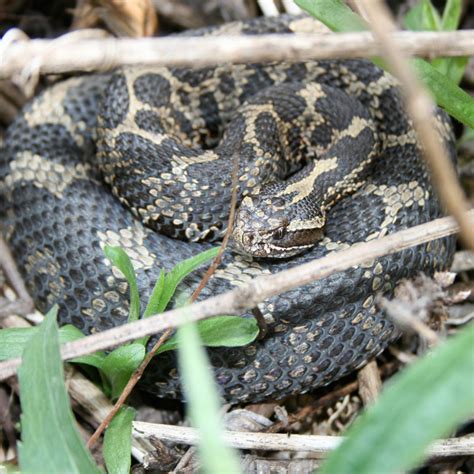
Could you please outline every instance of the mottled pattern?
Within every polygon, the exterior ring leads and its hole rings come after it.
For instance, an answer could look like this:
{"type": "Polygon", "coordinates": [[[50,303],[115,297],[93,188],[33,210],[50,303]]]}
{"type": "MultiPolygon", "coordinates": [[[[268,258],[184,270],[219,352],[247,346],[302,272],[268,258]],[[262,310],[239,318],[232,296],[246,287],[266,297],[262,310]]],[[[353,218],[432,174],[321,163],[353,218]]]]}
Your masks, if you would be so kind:
{"type": "MultiPolygon", "coordinates": [[[[326,156],[335,140],[334,130],[339,122],[347,140],[373,125],[376,156],[351,196],[334,199],[320,243],[296,258],[279,260],[254,259],[227,252],[223,263],[202,294],[203,298],[243,284],[258,275],[276,272],[315,259],[334,251],[439,217],[442,213],[423,162],[411,123],[407,120],[394,79],[366,61],[343,60],[299,63],[240,65],[198,69],[123,69],[109,75],[92,75],[68,80],[54,86],[33,101],[7,131],[0,159],[0,227],[14,254],[31,294],[42,312],[58,302],[61,323],[72,323],[88,334],[123,323],[128,315],[128,285],[118,272],[112,270],[102,251],[104,244],[121,245],[129,252],[138,276],[139,287],[144,304],[162,267],[168,269],[212,244],[172,239],[169,235],[198,240],[205,231],[210,238],[221,234],[228,210],[232,162],[224,151],[239,148],[241,193],[256,189],[265,173],[312,175],[298,170],[309,155],[315,179],[330,172],[341,173],[341,179],[352,174],[339,154],[350,155],[343,146],[337,156],[326,156]],[[363,112],[344,117],[340,102],[326,104],[324,118],[319,120],[319,107],[326,98],[305,94],[313,83],[339,89],[356,101],[363,112]],[[280,87],[290,83],[297,93],[287,97],[293,104],[278,112],[279,102],[265,100],[263,113],[250,114],[267,87],[280,87]],[[269,139],[290,113],[293,126],[285,128],[283,144],[269,139]],[[273,156],[294,146],[297,158],[280,165],[273,156]],[[154,227],[157,221],[164,234],[152,231],[137,218],[154,227]],[[305,127],[304,116],[317,120],[305,127]],[[354,121],[354,115],[368,122],[362,125],[354,121]],[[230,123],[237,127],[235,133],[227,128],[230,123]],[[235,113],[235,108],[243,104],[243,111],[235,113]],[[132,205],[132,213],[123,205],[132,205]]],[[[381,352],[396,335],[393,325],[375,305],[376,293],[391,294],[398,281],[423,271],[429,273],[448,267],[454,251],[454,238],[445,238],[391,255],[288,292],[258,305],[268,322],[268,336],[245,347],[208,349],[209,356],[223,397],[230,402],[260,400],[304,392],[344,376],[381,352]]],[[[145,374],[142,386],[162,397],[182,397],[174,352],[157,357],[145,374]]],[[[308,25],[308,21],[281,17],[235,24],[189,34],[280,32],[292,30],[295,25],[308,25]]],[[[439,133],[455,160],[453,141],[447,116],[437,111],[439,133]]],[[[194,288],[202,273],[196,272],[182,284],[182,289],[194,288]]],[[[288,197],[301,196],[306,192],[301,189],[288,197]]]]}

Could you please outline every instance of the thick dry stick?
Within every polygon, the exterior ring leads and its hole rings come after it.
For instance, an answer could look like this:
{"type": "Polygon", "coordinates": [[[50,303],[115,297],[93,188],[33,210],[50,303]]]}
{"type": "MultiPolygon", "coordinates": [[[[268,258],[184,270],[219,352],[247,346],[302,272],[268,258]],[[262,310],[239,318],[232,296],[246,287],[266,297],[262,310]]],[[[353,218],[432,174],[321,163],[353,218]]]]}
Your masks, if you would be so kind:
{"type": "Polygon", "coordinates": [[[358,372],[357,378],[359,387],[359,394],[365,406],[375,403],[379,395],[382,388],[382,382],[378,366],[376,360],[372,360],[358,372]]]}
{"type": "Polygon", "coordinates": [[[464,212],[470,209],[459,182],[454,167],[437,135],[433,114],[434,105],[424,88],[411,69],[408,59],[392,39],[395,29],[389,10],[381,0],[361,0],[359,4],[364,8],[375,36],[378,39],[393,73],[399,79],[405,98],[407,111],[412,119],[416,130],[424,149],[423,155],[429,166],[436,189],[443,203],[459,224],[461,241],[470,249],[474,251],[474,224],[468,220],[464,212]]]}
{"type": "MultiPolygon", "coordinates": [[[[228,62],[256,62],[286,60],[297,61],[316,59],[367,57],[381,55],[381,47],[368,31],[358,33],[277,35],[244,36],[194,37],[166,37],[162,38],[120,39],[109,38],[105,39],[71,40],[67,36],[54,40],[37,40],[10,42],[3,40],[0,44],[0,76],[5,78],[30,71],[49,74],[77,71],[109,70],[117,66],[138,64],[172,66],[203,66],[221,64],[228,62]]],[[[451,32],[401,32],[393,35],[393,41],[397,48],[410,54],[424,57],[474,55],[474,29],[451,32]]]]}
{"type": "MultiPolygon", "coordinates": [[[[222,435],[224,442],[233,448],[281,451],[308,451],[317,456],[325,457],[343,441],[344,437],[332,436],[302,435],[291,435],[285,434],[224,431],[222,435]]],[[[146,438],[154,436],[159,439],[180,444],[196,445],[199,441],[199,432],[193,428],[135,421],[133,424],[132,435],[137,438],[142,437],[146,438]]],[[[436,441],[427,449],[427,455],[433,459],[440,459],[455,456],[467,456],[474,455],[474,438],[470,437],[454,438],[436,441]]]]}
{"type": "MultiPolygon", "coordinates": [[[[456,222],[450,217],[435,220],[373,241],[359,243],[347,249],[332,253],[320,259],[300,265],[275,274],[256,278],[246,285],[183,308],[177,308],[155,316],[133,322],[65,344],[61,352],[63,360],[72,358],[102,350],[136,339],[161,332],[166,329],[179,326],[189,321],[195,321],[224,314],[235,315],[255,307],[259,303],[271,297],[368,261],[381,256],[397,252],[407,248],[456,233],[458,229],[456,222]]],[[[20,357],[0,363],[0,381],[14,375],[21,362],[20,357]]],[[[470,219],[474,221],[474,210],[467,213],[470,219]]]]}

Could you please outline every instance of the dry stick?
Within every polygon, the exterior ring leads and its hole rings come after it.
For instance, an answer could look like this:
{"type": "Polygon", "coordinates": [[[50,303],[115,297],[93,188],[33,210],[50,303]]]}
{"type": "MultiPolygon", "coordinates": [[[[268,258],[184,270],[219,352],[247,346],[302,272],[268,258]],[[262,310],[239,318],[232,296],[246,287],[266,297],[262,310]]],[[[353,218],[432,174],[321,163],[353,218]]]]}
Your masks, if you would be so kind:
{"type": "MultiPolygon", "coordinates": [[[[81,40],[66,38],[68,47],[64,47],[65,38],[61,37],[55,40],[41,40],[19,41],[8,44],[0,41],[0,76],[5,78],[28,72],[34,64],[34,72],[50,74],[77,71],[109,70],[122,65],[188,66],[197,67],[233,62],[298,61],[318,59],[367,57],[381,55],[381,48],[370,32],[330,34],[318,33],[312,34],[240,36],[236,40],[235,36],[205,37],[166,37],[162,38],[118,39],[113,38],[81,40]]],[[[393,41],[396,47],[407,53],[424,57],[474,55],[474,29],[451,32],[398,32],[393,35],[393,41]]]]}
{"type": "Polygon", "coordinates": [[[434,105],[424,88],[412,71],[407,58],[404,53],[398,50],[398,45],[392,40],[391,36],[395,31],[395,26],[391,19],[391,13],[381,0],[361,0],[359,4],[363,7],[370,21],[370,25],[375,37],[379,40],[388,62],[393,72],[401,82],[401,87],[405,97],[407,111],[412,119],[424,150],[423,155],[430,169],[435,187],[443,203],[459,224],[461,241],[469,248],[474,250],[474,224],[467,219],[465,213],[469,206],[458,180],[455,169],[436,133],[436,128],[433,115],[434,105]]]}
{"type": "MultiPolygon", "coordinates": [[[[281,272],[256,278],[243,286],[182,308],[177,308],[143,320],[139,320],[98,333],[64,345],[61,352],[62,360],[69,359],[102,350],[136,339],[161,332],[169,328],[177,327],[189,321],[195,321],[224,314],[239,314],[256,306],[262,301],[300,286],[372,260],[377,257],[390,254],[433,240],[452,235],[458,231],[458,226],[452,218],[445,217],[371,241],[358,243],[347,249],[332,253],[320,259],[303,264],[281,272]]],[[[21,362],[20,357],[0,363],[0,381],[14,374],[21,362]]],[[[466,214],[474,221],[474,209],[466,214]]]]}
{"type": "Polygon", "coordinates": [[[382,382],[378,366],[376,360],[372,360],[361,369],[359,371],[357,377],[359,387],[359,394],[365,406],[372,404],[377,400],[382,387],[382,382]]]}
{"type": "MultiPolygon", "coordinates": [[[[334,436],[300,435],[293,435],[270,433],[260,433],[224,431],[222,435],[224,442],[231,447],[242,449],[250,449],[283,451],[308,451],[319,457],[325,457],[343,441],[344,437],[334,436]]],[[[132,433],[135,438],[145,438],[154,437],[174,443],[196,445],[200,438],[199,432],[194,428],[134,421],[132,433]]],[[[427,453],[430,458],[439,459],[455,456],[467,456],[474,455],[474,437],[463,437],[440,440],[436,441],[427,449],[427,453]]]]}
{"type": "MultiPolygon", "coordinates": [[[[172,334],[173,328],[168,328],[160,337],[153,347],[147,354],[142,362],[132,375],[123,390],[120,396],[112,408],[89,439],[86,446],[91,449],[117,413],[141,378],[146,368],[162,345],[172,334]]],[[[238,170],[239,158],[237,154],[233,159],[232,182],[232,192],[228,223],[227,228],[218,253],[197,287],[191,297],[191,301],[195,302],[197,298],[219,265],[231,234],[237,201],[238,179],[238,170]]]]}

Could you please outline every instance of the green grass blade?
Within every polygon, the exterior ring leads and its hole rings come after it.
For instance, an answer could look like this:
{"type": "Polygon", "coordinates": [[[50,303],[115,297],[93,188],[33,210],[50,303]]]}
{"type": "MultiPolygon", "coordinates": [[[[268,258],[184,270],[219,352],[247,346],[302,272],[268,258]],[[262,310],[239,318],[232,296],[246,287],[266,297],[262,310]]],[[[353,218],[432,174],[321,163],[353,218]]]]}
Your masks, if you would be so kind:
{"type": "Polygon", "coordinates": [[[461,16],[461,12],[462,4],[461,0],[447,0],[443,13],[441,24],[441,29],[444,31],[454,31],[458,28],[461,16]]]}
{"type": "Polygon", "coordinates": [[[159,277],[154,287],[148,303],[142,318],[144,318],[161,313],[160,308],[162,304],[163,294],[165,286],[165,271],[161,269],[159,277]]]}
{"type": "MultiPolygon", "coordinates": [[[[197,329],[202,345],[209,347],[237,347],[246,345],[254,341],[258,335],[259,331],[258,325],[255,319],[251,318],[244,318],[236,316],[219,316],[197,322],[197,329]]],[[[157,352],[159,354],[170,350],[174,350],[178,348],[178,339],[176,335],[169,339],[161,346],[157,352]]]]}
{"type": "MultiPolygon", "coordinates": [[[[166,274],[164,270],[161,270],[159,276],[158,280],[156,282],[142,318],[145,318],[160,313],[160,309],[162,305],[163,298],[163,294],[165,289],[166,281],[166,274]]],[[[135,341],[145,346],[146,346],[151,336],[145,336],[135,341]]]]}
{"type": "Polygon", "coordinates": [[[21,471],[36,473],[39,469],[43,472],[92,473],[100,473],[76,428],[76,423],[71,410],[65,385],[62,362],[59,347],[58,329],[56,323],[57,307],[53,307],[46,316],[44,321],[25,347],[22,363],[18,373],[20,386],[22,440],[19,444],[19,456],[21,471]]]}
{"type": "Polygon", "coordinates": [[[128,282],[130,291],[130,310],[128,320],[130,322],[138,320],[140,315],[140,302],[135,272],[130,259],[126,252],[120,247],[114,247],[106,245],[104,248],[104,253],[114,266],[116,266],[122,273],[128,282]]]}
{"type": "Polygon", "coordinates": [[[337,32],[364,31],[368,29],[368,25],[360,16],[355,13],[341,0],[295,0],[295,3],[302,8],[321,21],[332,30],[337,32]]]}
{"type": "Polygon", "coordinates": [[[434,6],[432,5],[431,0],[422,0],[422,18],[423,30],[428,31],[441,31],[441,19],[438,12],[434,6]]]}
{"type": "Polygon", "coordinates": [[[474,128],[474,99],[467,93],[459,87],[425,61],[415,57],[411,62],[417,73],[423,80],[426,85],[434,96],[438,105],[445,109],[453,117],[472,128],[474,128]]]}
{"type": "Polygon", "coordinates": [[[209,474],[232,473],[240,472],[239,462],[235,453],[223,443],[221,435],[222,429],[219,402],[216,387],[209,366],[206,354],[200,343],[198,332],[195,324],[189,323],[178,329],[179,349],[178,353],[180,370],[183,385],[188,403],[189,414],[193,424],[199,431],[201,436],[199,447],[200,456],[203,467],[203,471],[209,474]]]}
{"type": "Polygon", "coordinates": [[[124,406],[118,412],[112,420],[104,434],[103,453],[107,472],[111,474],[129,474],[131,465],[131,446],[132,424],[136,412],[133,408],[124,406]]]}
{"type": "Polygon", "coordinates": [[[474,412],[474,386],[472,376],[474,372],[474,324],[470,324],[459,334],[438,347],[431,353],[408,368],[387,384],[378,402],[364,413],[347,432],[347,438],[322,467],[321,474],[347,474],[351,473],[378,474],[382,472],[404,472],[422,462],[424,452],[430,442],[449,433],[466,417],[474,412]]]}
{"type": "MultiPolygon", "coordinates": [[[[437,103],[456,119],[474,129],[474,99],[454,83],[424,60],[415,58],[411,61],[419,77],[429,89],[433,95],[437,103]]],[[[297,4],[335,31],[339,32],[350,31],[362,31],[361,25],[365,25],[364,21],[353,12],[339,0],[296,0],[297,4]]],[[[380,61],[374,61],[377,65],[381,65],[380,61]]]]}

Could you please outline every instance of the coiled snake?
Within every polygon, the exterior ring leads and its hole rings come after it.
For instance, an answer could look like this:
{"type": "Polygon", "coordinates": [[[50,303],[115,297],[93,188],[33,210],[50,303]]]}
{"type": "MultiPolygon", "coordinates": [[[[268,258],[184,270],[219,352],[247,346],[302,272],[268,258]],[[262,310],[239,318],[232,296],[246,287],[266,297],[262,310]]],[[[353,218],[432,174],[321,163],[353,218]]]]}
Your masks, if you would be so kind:
{"type": "MultiPolygon", "coordinates": [[[[395,79],[363,59],[220,66],[197,69],[179,68],[125,68],[109,74],[86,75],[56,84],[30,103],[7,132],[0,160],[0,213],[2,233],[10,244],[26,282],[41,311],[59,302],[61,323],[72,323],[88,334],[123,323],[128,315],[128,287],[122,276],[111,268],[102,251],[105,244],[123,246],[130,256],[137,272],[140,292],[145,301],[162,267],[166,269],[206,248],[224,232],[229,206],[233,157],[239,157],[240,213],[234,233],[234,246],[258,257],[229,252],[201,297],[222,292],[262,274],[279,271],[337,250],[439,217],[442,213],[420,155],[418,142],[403,109],[395,79]],[[282,259],[260,258],[276,252],[282,259]]],[[[255,401],[300,393],[342,377],[382,351],[396,335],[395,327],[375,305],[375,293],[391,294],[398,280],[423,272],[432,273],[449,265],[454,249],[453,238],[446,238],[387,256],[275,297],[258,306],[269,324],[267,337],[242,348],[213,348],[208,351],[223,397],[230,401],[255,401]]],[[[157,358],[145,375],[142,386],[160,396],[181,397],[174,352],[157,358]]],[[[281,17],[227,25],[187,34],[296,32],[304,19],[281,17]]],[[[438,131],[455,160],[452,132],[446,115],[436,111],[438,131]]],[[[200,279],[199,271],[183,283],[192,289],[200,279]]]]}

